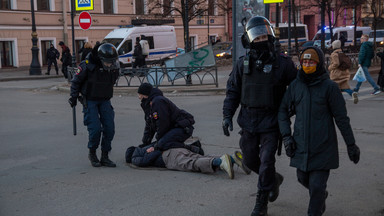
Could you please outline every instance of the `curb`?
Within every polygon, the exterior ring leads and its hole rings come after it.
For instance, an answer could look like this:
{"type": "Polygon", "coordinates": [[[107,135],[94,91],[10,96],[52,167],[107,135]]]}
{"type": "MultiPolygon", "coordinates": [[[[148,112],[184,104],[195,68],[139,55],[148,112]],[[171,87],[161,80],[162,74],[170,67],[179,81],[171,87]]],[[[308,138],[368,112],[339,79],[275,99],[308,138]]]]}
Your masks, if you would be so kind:
{"type": "MultiPolygon", "coordinates": [[[[225,94],[226,90],[226,88],[197,88],[200,86],[197,86],[192,89],[186,89],[171,87],[161,87],[159,88],[164,94],[169,95],[204,95],[221,94],[225,94]]],[[[114,94],[127,95],[131,96],[136,95],[137,95],[137,88],[139,87],[114,87],[114,94]]],[[[58,91],[65,92],[70,92],[70,87],[66,86],[56,86],[58,91]]]]}
{"type": "Polygon", "coordinates": [[[52,79],[50,78],[60,78],[64,76],[60,75],[31,75],[29,76],[22,76],[8,77],[4,77],[0,78],[0,82],[13,81],[31,80],[52,79]]]}

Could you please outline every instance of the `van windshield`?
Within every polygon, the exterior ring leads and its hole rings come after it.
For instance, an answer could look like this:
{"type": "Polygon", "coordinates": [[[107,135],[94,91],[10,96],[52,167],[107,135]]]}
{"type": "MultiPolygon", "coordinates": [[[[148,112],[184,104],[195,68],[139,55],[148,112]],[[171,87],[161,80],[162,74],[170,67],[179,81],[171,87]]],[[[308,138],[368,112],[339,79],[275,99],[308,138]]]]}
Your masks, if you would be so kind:
{"type": "MultiPolygon", "coordinates": [[[[321,33],[317,33],[314,38],[313,40],[321,40],[321,33]]],[[[325,40],[330,40],[331,39],[330,34],[331,33],[325,33],[325,40]]]]}
{"type": "Polygon", "coordinates": [[[116,48],[119,46],[123,39],[121,38],[107,38],[102,41],[104,42],[113,44],[116,48]]]}

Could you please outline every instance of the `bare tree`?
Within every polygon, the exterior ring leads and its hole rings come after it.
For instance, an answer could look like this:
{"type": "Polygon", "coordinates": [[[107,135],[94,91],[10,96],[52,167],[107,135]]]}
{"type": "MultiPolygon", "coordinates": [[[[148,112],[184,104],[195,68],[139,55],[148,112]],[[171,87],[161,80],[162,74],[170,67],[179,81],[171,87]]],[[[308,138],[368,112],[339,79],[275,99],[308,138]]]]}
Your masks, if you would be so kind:
{"type": "MultiPolygon", "coordinates": [[[[357,11],[361,8],[362,4],[363,4],[367,1],[365,0],[344,0],[344,2],[348,8],[351,8],[357,11]]],[[[354,45],[356,48],[356,34],[357,24],[361,19],[361,13],[359,16],[355,11],[354,16],[354,45]]]]}
{"type": "Polygon", "coordinates": [[[384,15],[382,11],[380,11],[380,9],[383,10],[383,8],[384,2],[381,0],[367,0],[366,4],[367,4],[368,7],[369,5],[370,11],[368,16],[372,17],[372,25],[374,33],[373,32],[374,38],[374,48],[376,51],[376,33],[377,25],[381,20],[382,22],[383,18],[382,16],[384,15]]]}
{"type": "Polygon", "coordinates": [[[202,15],[208,11],[208,0],[149,0],[149,13],[159,14],[165,17],[170,16],[181,16],[183,24],[184,30],[184,41],[187,41],[187,33],[188,29],[187,27],[189,22],[195,18],[202,15]],[[186,1],[188,1],[187,7],[188,13],[186,13],[186,1]]]}

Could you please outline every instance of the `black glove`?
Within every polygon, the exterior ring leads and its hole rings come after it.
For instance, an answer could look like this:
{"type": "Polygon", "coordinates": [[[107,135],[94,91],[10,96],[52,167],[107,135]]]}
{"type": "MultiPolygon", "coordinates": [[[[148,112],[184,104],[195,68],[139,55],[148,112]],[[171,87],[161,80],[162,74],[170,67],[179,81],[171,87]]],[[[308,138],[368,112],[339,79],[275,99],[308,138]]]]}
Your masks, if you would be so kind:
{"type": "Polygon", "coordinates": [[[73,107],[77,105],[77,98],[75,97],[71,97],[71,99],[70,97],[68,101],[70,105],[72,107],[73,107]]]}
{"type": "Polygon", "coordinates": [[[295,155],[296,145],[294,140],[292,136],[286,136],[288,137],[284,137],[283,140],[284,148],[285,146],[286,155],[291,158],[295,155]]]}
{"type": "Polygon", "coordinates": [[[347,146],[348,155],[351,161],[353,161],[356,165],[359,161],[360,157],[360,151],[359,147],[355,144],[347,146]]]}
{"type": "Polygon", "coordinates": [[[233,128],[232,117],[224,117],[222,124],[224,135],[229,136],[230,136],[230,135],[229,131],[230,130],[231,131],[233,131],[233,128]],[[228,127],[230,129],[228,130],[228,127]]]}

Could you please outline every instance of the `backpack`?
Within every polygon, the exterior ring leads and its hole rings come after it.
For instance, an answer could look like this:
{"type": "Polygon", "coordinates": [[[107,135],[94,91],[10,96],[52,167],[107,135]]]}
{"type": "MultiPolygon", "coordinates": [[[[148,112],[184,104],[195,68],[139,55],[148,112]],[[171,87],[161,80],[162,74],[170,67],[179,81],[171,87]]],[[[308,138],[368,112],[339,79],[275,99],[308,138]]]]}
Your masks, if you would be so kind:
{"type": "Polygon", "coordinates": [[[341,70],[346,70],[351,68],[352,64],[352,62],[348,56],[344,53],[340,52],[339,54],[338,52],[339,62],[339,67],[337,67],[341,70]]]}

